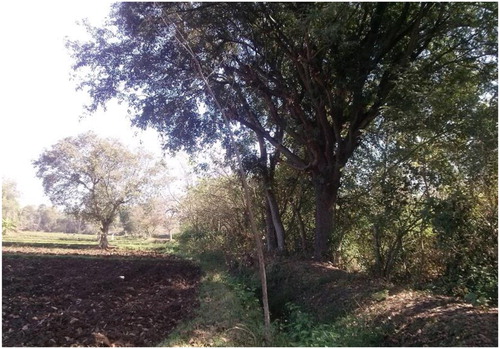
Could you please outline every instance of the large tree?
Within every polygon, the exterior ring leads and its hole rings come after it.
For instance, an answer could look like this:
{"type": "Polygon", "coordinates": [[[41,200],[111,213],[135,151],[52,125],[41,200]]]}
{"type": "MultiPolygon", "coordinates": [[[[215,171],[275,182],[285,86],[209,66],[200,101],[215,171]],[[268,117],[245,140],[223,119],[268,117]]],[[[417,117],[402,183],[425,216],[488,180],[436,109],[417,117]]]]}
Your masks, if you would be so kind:
{"type": "Polygon", "coordinates": [[[151,194],[151,185],[159,169],[152,156],[143,152],[135,153],[129,150],[117,140],[111,139],[102,139],[93,133],[89,132],[78,136],[66,138],[56,143],[49,149],[43,152],[33,165],[37,168],[37,176],[43,180],[44,191],[55,205],[64,207],[65,211],[88,221],[100,224],[99,246],[107,250],[108,246],[107,235],[112,224],[119,213],[119,209],[124,205],[134,203],[151,194]]]}
{"type": "Polygon", "coordinates": [[[195,150],[199,145],[216,139],[222,113],[252,131],[265,147],[273,148],[288,165],[309,175],[314,186],[316,202],[315,256],[324,256],[333,241],[334,212],[344,167],[362,140],[364,130],[387,109],[393,107],[390,96],[396,87],[406,84],[415,77],[437,79],[449,69],[461,69],[483,75],[485,66],[496,66],[496,3],[193,3],[118,3],[113,8],[108,28],[89,28],[94,38],[86,43],[70,43],[81,79],[80,87],[88,91],[93,101],[88,110],[93,111],[115,97],[129,102],[136,126],[152,126],[165,135],[165,146],[171,149],[195,150]],[[204,105],[205,112],[200,112],[200,105],[204,105]]]}

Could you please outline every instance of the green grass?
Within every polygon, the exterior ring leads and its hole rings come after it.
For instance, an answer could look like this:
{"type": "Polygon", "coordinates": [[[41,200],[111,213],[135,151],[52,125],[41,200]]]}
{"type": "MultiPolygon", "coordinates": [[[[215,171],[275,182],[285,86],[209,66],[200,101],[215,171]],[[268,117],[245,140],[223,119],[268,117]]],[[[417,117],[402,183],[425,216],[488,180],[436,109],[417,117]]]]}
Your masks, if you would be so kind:
{"type": "MultiPolygon", "coordinates": [[[[72,234],[52,232],[19,231],[7,234],[2,236],[2,244],[5,246],[28,247],[53,248],[70,248],[74,249],[95,248],[98,246],[98,239],[96,235],[92,234],[72,234]]],[[[150,250],[165,253],[176,253],[178,250],[178,244],[174,241],[170,241],[166,239],[144,238],[137,237],[119,236],[112,237],[110,234],[108,238],[110,245],[117,248],[127,250],[150,250]]]]}
{"type": "Polygon", "coordinates": [[[324,323],[319,323],[312,314],[306,312],[299,306],[289,302],[286,306],[287,316],[274,324],[280,329],[274,339],[274,346],[287,347],[357,347],[380,346],[380,342],[384,334],[382,328],[374,328],[368,324],[365,318],[348,314],[332,322],[324,323]]]}
{"type": "Polygon", "coordinates": [[[220,255],[213,253],[200,253],[192,257],[199,263],[204,272],[201,284],[199,297],[200,305],[195,318],[180,325],[160,346],[186,346],[251,347],[262,346],[263,342],[262,336],[263,330],[263,317],[259,303],[253,291],[230,276],[226,273],[223,259],[220,255]]]}
{"type": "Polygon", "coordinates": [[[69,245],[80,244],[97,245],[97,238],[95,235],[79,234],[73,234],[49,232],[18,231],[20,232],[12,232],[2,236],[2,242],[5,243],[25,245],[34,244],[52,244],[69,245]]]}

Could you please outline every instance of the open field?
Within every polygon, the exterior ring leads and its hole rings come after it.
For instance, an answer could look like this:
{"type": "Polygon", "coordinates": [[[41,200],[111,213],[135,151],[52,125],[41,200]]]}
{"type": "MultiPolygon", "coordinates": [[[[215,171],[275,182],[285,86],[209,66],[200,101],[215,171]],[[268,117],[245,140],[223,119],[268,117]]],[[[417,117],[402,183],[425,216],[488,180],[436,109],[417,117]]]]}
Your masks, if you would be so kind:
{"type": "MultiPolygon", "coordinates": [[[[94,236],[47,233],[21,233],[4,236],[3,257],[3,330],[2,345],[7,346],[256,346],[262,345],[262,316],[257,297],[260,293],[254,280],[228,275],[222,254],[198,251],[197,258],[199,265],[172,255],[172,251],[184,256],[185,251],[175,243],[159,238],[143,240],[119,237],[112,241],[113,249],[101,252],[94,236]]],[[[340,270],[327,263],[305,260],[282,259],[268,265],[268,277],[274,336],[272,346],[467,346],[482,347],[496,346],[498,341],[498,311],[496,307],[473,306],[459,299],[401,287],[387,282],[340,270]]]]}
{"type": "Polygon", "coordinates": [[[165,339],[178,323],[192,316],[194,309],[198,306],[197,291],[201,274],[200,269],[190,262],[160,253],[161,246],[152,251],[138,250],[131,240],[120,241],[129,248],[116,248],[108,252],[97,249],[94,237],[86,235],[71,235],[51,233],[21,233],[4,237],[2,275],[2,316],[2,346],[153,346],[165,339]]]}
{"type": "Polygon", "coordinates": [[[67,255],[88,255],[93,256],[97,255],[108,256],[117,254],[121,255],[129,253],[136,255],[142,253],[141,251],[147,250],[149,254],[156,252],[160,254],[177,252],[177,244],[165,238],[154,238],[142,239],[122,236],[110,237],[110,244],[112,248],[107,251],[102,251],[98,246],[97,238],[95,235],[81,234],[74,234],[38,232],[23,232],[11,233],[3,236],[2,241],[2,249],[4,253],[21,253],[51,255],[56,255],[60,254],[67,255]]]}

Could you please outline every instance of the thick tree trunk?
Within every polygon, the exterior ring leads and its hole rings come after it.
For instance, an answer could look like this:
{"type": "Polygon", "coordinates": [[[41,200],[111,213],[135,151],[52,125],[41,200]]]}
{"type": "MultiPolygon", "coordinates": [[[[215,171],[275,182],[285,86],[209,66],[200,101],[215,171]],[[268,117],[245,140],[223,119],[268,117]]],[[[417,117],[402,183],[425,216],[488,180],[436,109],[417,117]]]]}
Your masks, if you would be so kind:
{"type": "Polygon", "coordinates": [[[99,238],[99,247],[104,250],[108,250],[109,248],[109,243],[107,237],[109,230],[109,224],[103,223],[102,222],[101,232],[99,238]]]}
{"type": "Polygon", "coordinates": [[[323,259],[327,257],[330,245],[330,240],[334,227],[334,222],[335,208],[340,181],[333,176],[313,175],[313,182],[315,193],[315,202],[316,206],[315,221],[316,226],[314,244],[314,257],[317,259],[323,259]]]}
{"type": "Polygon", "coordinates": [[[107,237],[107,233],[105,233],[101,232],[99,238],[99,247],[104,250],[108,250],[109,248],[109,243],[107,237]]]}

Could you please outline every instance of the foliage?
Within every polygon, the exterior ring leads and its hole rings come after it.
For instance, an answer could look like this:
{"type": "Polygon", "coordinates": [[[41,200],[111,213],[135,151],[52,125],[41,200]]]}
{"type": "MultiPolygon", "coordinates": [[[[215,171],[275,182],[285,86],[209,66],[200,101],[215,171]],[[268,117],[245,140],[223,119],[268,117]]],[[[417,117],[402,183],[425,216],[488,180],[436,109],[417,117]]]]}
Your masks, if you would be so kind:
{"type": "Polygon", "coordinates": [[[163,232],[171,233],[175,223],[175,217],[177,210],[172,202],[158,198],[151,198],[144,202],[131,206],[125,207],[120,210],[120,221],[123,227],[125,233],[137,236],[144,236],[148,237],[163,232]]]}
{"type": "MultiPolygon", "coordinates": [[[[252,253],[254,245],[245,208],[242,191],[237,178],[233,176],[222,177],[202,180],[198,185],[190,189],[181,204],[181,211],[180,222],[185,232],[179,238],[194,250],[215,251],[223,251],[229,265],[247,264],[252,262],[252,253]]],[[[253,202],[257,209],[259,211],[258,202],[253,202]]]]}
{"type": "Polygon", "coordinates": [[[11,220],[7,218],[7,219],[2,218],[2,235],[4,235],[11,232],[15,232],[17,231],[17,227],[15,223],[11,220]]]}
{"type": "Polygon", "coordinates": [[[484,70],[472,70],[466,79],[463,71],[455,66],[430,85],[419,79],[412,80],[415,85],[399,86],[395,93],[401,101],[392,108],[384,111],[384,116],[368,130],[361,148],[346,168],[344,185],[341,190],[338,224],[345,237],[342,255],[353,265],[390,277],[396,276],[419,282],[441,276],[448,280],[448,291],[463,289],[462,295],[468,291],[457,285],[458,274],[464,276],[462,286],[477,287],[484,282],[477,277],[482,274],[490,287],[497,283],[491,272],[497,268],[497,114],[496,84],[493,78],[494,67],[485,65],[484,70]],[[471,270],[476,267],[486,272],[476,273],[471,270]]]}
{"type": "Polygon", "coordinates": [[[14,231],[16,226],[19,222],[19,215],[20,207],[18,201],[19,194],[16,182],[9,179],[3,178],[2,183],[2,235],[9,231],[14,231]]]}
{"type": "Polygon", "coordinates": [[[94,233],[92,225],[86,223],[73,215],[62,212],[55,207],[50,207],[42,204],[37,207],[30,205],[25,206],[21,209],[20,218],[20,229],[26,231],[64,232],[65,233],[94,233]]]}
{"type": "Polygon", "coordinates": [[[382,331],[378,328],[371,328],[366,325],[363,319],[352,316],[346,316],[332,323],[319,323],[314,319],[312,315],[302,310],[301,307],[289,302],[286,307],[287,316],[279,326],[282,332],[277,340],[277,346],[312,347],[358,347],[377,346],[382,337],[382,331]]]}
{"type": "MultiPolygon", "coordinates": [[[[166,149],[194,152],[217,142],[229,151],[228,140],[220,134],[222,121],[215,101],[207,90],[206,79],[224,113],[231,117],[255,195],[252,204],[258,211],[262,234],[272,247],[273,213],[279,216],[286,234],[284,250],[307,256],[328,257],[341,267],[367,271],[379,277],[422,283],[442,278],[448,291],[464,296],[472,293],[495,300],[497,257],[497,4],[491,3],[165,3],[121,3],[114,6],[107,27],[88,29],[92,37],[88,42],[69,42],[80,87],[91,96],[90,113],[114,98],[127,102],[136,126],[154,128],[162,134],[166,149]],[[277,203],[270,210],[272,196],[277,203]]],[[[252,245],[238,177],[228,174],[200,182],[190,189],[182,205],[182,222],[186,231],[181,239],[193,250],[224,251],[230,266],[252,265],[252,245]]]]}
{"type": "MultiPolygon", "coordinates": [[[[333,219],[343,169],[363,140],[363,134],[374,120],[383,117],[385,110],[397,106],[403,88],[406,99],[417,101],[416,107],[424,109],[417,90],[405,89],[409,85],[432,85],[446,77],[449,71],[459,71],[466,76],[473,74],[483,81],[489,79],[496,62],[496,4],[430,3],[212,3],[120,3],[114,6],[108,27],[88,29],[93,39],[83,43],[69,42],[80,78],[79,87],[86,90],[92,98],[88,111],[94,111],[116,97],[130,105],[135,124],[141,127],[152,126],[165,136],[165,147],[175,151],[181,148],[194,151],[217,140],[227,141],[219,133],[221,121],[217,104],[242,128],[252,131],[259,142],[272,146],[288,165],[307,174],[315,188],[315,237],[314,250],[316,257],[323,257],[332,243],[340,243],[340,237],[330,238],[333,231],[333,219]],[[217,100],[206,90],[207,81],[217,100]]],[[[458,86],[461,81],[455,79],[449,87],[458,86]]]]}
{"type": "Polygon", "coordinates": [[[44,152],[33,164],[37,169],[37,176],[42,179],[45,192],[54,204],[64,207],[66,212],[90,222],[101,224],[101,246],[106,249],[108,245],[106,236],[117,215],[121,206],[135,202],[154,193],[155,189],[155,177],[160,169],[158,165],[154,164],[152,156],[144,153],[132,153],[116,140],[108,139],[100,139],[94,134],[90,132],[74,138],[69,137],[60,141],[44,152]]]}
{"type": "Polygon", "coordinates": [[[479,198],[471,195],[465,195],[463,191],[454,193],[445,199],[434,201],[434,227],[438,235],[438,244],[444,251],[443,256],[446,269],[444,273],[445,284],[448,291],[463,296],[472,292],[497,303],[498,292],[498,244],[496,232],[497,226],[496,214],[491,212],[489,216],[483,205],[479,211],[476,205],[479,198]]]}

